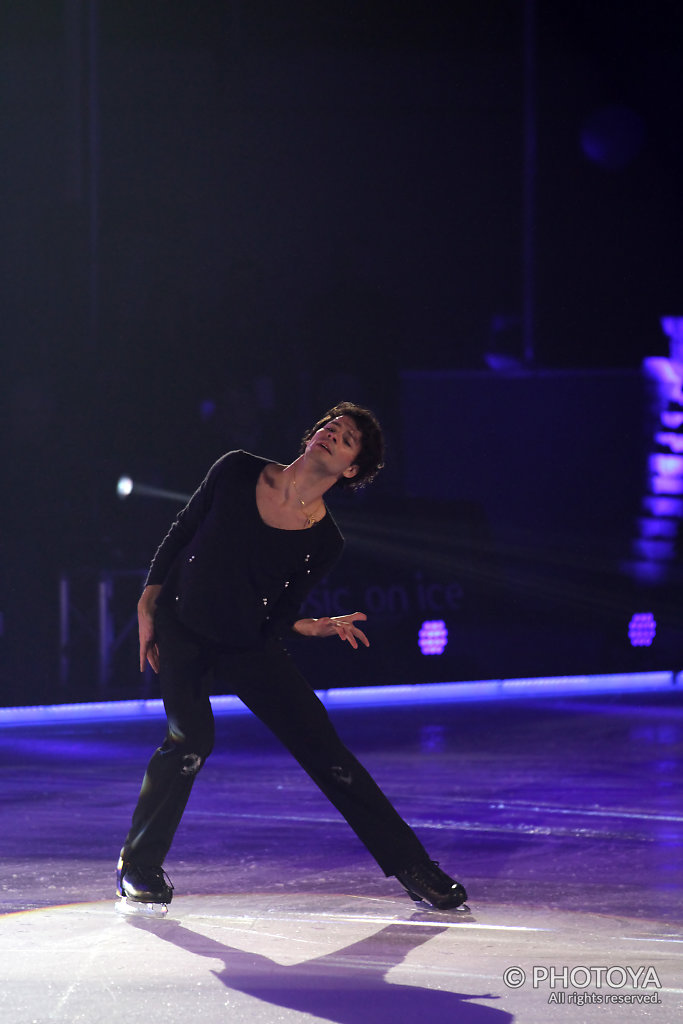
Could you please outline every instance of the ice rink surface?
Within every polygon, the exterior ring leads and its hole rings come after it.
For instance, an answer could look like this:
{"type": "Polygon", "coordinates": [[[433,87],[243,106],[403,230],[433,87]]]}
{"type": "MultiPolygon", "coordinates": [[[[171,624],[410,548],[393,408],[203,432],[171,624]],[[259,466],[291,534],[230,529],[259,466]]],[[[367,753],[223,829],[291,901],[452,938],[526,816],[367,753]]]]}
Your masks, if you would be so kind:
{"type": "Polygon", "coordinates": [[[0,943],[0,1012],[3,1024],[196,1021],[266,1024],[280,1022],[483,1024],[653,1020],[669,1024],[683,1017],[683,810],[681,802],[683,700],[674,694],[537,700],[339,710],[332,714],[341,735],[379,782],[440,864],[467,886],[469,911],[443,913],[416,907],[392,878],[386,880],[356,838],[300,769],[249,715],[219,715],[216,751],[200,775],[166,867],[176,889],[167,917],[161,920],[115,913],[114,866],[147,759],[164,734],[161,719],[20,725],[0,729],[3,793],[0,943]]]}

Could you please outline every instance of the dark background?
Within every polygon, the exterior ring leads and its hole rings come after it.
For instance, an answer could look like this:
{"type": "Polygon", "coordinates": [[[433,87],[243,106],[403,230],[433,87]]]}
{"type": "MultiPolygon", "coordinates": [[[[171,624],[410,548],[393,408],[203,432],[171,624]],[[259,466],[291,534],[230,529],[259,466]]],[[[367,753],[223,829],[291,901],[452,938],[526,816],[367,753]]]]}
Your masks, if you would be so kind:
{"type": "MultiPolygon", "coordinates": [[[[374,493],[338,508],[351,548],[338,582],[362,601],[369,580],[387,588],[384,612],[377,592],[375,645],[365,661],[326,657],[326,681],[346,683],[633,668],[623,622],[646,601],[661,599],[676,625],[677,592],[640,594],[620,571],[643,480],[645,413],[639,368],[645,356],[669,353],[658,318],[681,311],[683,38],[681,4],[453,0],[447,3],[163,0],[8,0],[0,6],[1,403],[3,491],[0,549],[0,674],[7,704],[72,699],[97,693],[97,581],[102,573],[142,570],[178,506],[166,501],[114,495],[120,473],[161,488],[190,492],[222,451],[241,446],[288,462],[304,427],[340,397],[370,404],[386,422],[391,460],[374,493]],[[416,587],[416,575],[464,587],[447,660],[415,659],[418,598],[392,617],[390,586],[416,587]],[[69,578],[74,606],[66,669],[58,670],[59,578],[69,578]],[[540,460],[546,475],[529,484],[529,467],[540,460]]],[[[126,642],[105,694],[137,693],[132,643],[126,642]]],[[[138,577],[120,576],[113,587],[118,629],[133,609],[138,577]]],[[[672,668],[672,641],[638,662],[672,668]]],[[[315,643],[301,657],[316,662],[315,643]]]]}

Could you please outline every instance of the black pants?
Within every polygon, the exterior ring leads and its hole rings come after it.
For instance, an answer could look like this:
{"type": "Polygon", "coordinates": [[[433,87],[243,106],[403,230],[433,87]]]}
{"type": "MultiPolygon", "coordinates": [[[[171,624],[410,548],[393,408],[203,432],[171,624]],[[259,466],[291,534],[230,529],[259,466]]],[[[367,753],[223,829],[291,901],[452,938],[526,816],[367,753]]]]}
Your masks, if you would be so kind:
{"type": "Polygon", "coordinates": [[[387,876],[427,857],[423,846],[361,764],[341,742],[322,704],[283,648],[275,641],[264,649],[242,651],[211,643],[183,626],[169,610],[158,609],[156,623],[160,660],[160,685],[168,722],[165,740],[149,761],[130,829],[122,851],[124,858],[140,864],[160,865],[165,860],[198,772],[214,747],[214,722],[206,679],[210,670],[261,720],[286,747],[353,829],[387,876]]]}

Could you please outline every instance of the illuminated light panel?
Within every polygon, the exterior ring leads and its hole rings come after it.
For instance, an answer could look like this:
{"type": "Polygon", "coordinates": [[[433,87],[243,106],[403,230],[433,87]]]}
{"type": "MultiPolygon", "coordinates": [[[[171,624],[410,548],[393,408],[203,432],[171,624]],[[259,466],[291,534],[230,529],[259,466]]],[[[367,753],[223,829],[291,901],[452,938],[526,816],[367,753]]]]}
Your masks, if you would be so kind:
{"type": "Polygon", "coordinates": [[[683,456],[672,454],[655,453],[649,456],[649,465],[650,471],[654,474],[662,476],[683,476],[683,456]]]}
{"type": "Polygon", "coordinates": [[[623,570],[631,575],[641,583],[653,584],[663,582],[668,578],[669,572],[669,568],[666,563],[647,561],[629,561],[622,564],[623,570]]]}
{"type": "Polygon", "coordinates": [[[657,356],[655,357],[648,357],[643,360],[643,365],[645,370],[648,375],[664,384],[679,385],[682,377],[670,360],[665,357],[657,356]]]}
{"type": "Polygon", "coordinates": [[[659,475],[653,475],[650,481],[650,485],[651,489],[654,494],[671,494],[676,495],[683,494],[683,477],[679,476],[659,475]]]}
{"type": "Polygon", "coordinates": [[[428,620],[423,622],[418,635],[418,645],[423,655],[441,655],[447,646],[448,640],[448,631],[444,620],[428,620]]]}
{"type": "Polygon", "coordinates": [[[667,410],[663,410],[661,413],[661,422],[663,426],[671,430],[675,430],[683,425],[683,412],[667,410]]]}
{"type": "Polygon", "coordinates": [[[677,498],[662,496],[645,496],[642,503],[644,510],[648,511],[652,516],[659,517],[664,517],[683,518],[683,500],[677,498]]]}
{"type": "Polygon", "coordinates": [[[668,561],[674,558],[675,550],[675,543],[669,540],[653,539],[639,539],[634,541],[632,545],[634,553],[641,558],[654,561],[668,561]]]}
{"type": "Polygon", "coordinates": [[[656,621],[652,612],[645,613],[635,613],[631,618],[628,629],[628,633],[630,642],[633,647],[650,647],[656,635],[656,621]]]}
{"type": "Polygon", "coordinates": [[[638,520],[641,538],[648,540],[655,538],[675,538],[678,533],[678,523],[675,519],[660,517],[640,517],[638,520]]]}
{"type": "Polygon", "coordinates": [[[669,447],[673,453],[683,453],[683,434],[670,431],[666,432],[655,432],[655,443],[669,447]]]}

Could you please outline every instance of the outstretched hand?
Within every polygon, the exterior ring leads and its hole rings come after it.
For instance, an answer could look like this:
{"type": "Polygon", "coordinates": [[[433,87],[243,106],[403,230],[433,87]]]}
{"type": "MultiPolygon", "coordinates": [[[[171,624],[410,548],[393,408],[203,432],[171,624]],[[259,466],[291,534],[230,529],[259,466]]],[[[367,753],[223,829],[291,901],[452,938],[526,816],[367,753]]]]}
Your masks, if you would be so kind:
{"type": "Polygon", "coordinates": [[[338,636],[342,640],[348,642],[354,649],[358,649],[358,640],[365,646],[369,648],[370,644],[364,632],[355,625],[356,622],[368,620],[366,614],[361,612],[356,612],[332,617],[323,617],[316,619],[306,619],[298,620],[294,625],[295,630],[303,635],[318,637],[338,636]]]}

